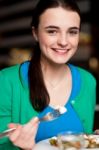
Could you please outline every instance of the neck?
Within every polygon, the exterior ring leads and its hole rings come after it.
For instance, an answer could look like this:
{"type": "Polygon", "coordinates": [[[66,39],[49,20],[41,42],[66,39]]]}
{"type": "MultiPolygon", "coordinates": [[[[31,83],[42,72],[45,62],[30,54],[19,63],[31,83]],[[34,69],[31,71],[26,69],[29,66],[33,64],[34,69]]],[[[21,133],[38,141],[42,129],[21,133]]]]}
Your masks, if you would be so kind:
{"type": "Polygon", "coordinates": [[[57,64],[53,64],[53,65],[49,63],[42,63],[44,62],[41,63],[43,75],[44,76],[44,80],[46,84],[47,85],[51,86],[54,90],[63,80],[66,76],[67,71],[68,69],[67,65],[63,64],[59,65],[57,64]]]}

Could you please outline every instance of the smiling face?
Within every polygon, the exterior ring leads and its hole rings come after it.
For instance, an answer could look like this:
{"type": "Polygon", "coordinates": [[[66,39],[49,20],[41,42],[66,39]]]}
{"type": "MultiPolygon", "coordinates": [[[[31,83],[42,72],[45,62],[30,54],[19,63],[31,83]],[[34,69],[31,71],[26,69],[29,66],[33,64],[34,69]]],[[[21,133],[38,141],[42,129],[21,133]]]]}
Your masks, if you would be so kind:
{"type": "Polygon", "coordinates": [[[78,14],[76,12],[69,10],[64,9],[60,7],[56,7],[58,8],[52,8],[48,9],[40,16],[39,21],[38,29],[37,30],[33,29],[33,34],[36,39],[37,40],[38,40],[41,51],[41,56],[42,60],[46,60],[52,63],[61,64],[67,63],[69,59],[73,56],[77,49],[79,40],[79,34],[80,22],[80,18],[78,14]]]}

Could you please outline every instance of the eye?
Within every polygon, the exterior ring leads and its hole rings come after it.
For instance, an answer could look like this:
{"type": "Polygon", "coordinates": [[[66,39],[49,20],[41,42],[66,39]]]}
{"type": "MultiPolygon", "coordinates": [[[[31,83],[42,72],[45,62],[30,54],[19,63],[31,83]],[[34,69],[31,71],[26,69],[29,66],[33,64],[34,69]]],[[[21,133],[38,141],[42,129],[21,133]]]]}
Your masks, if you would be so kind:
{"type": "Polygon", "coordinates": [[[56,35],[57,31],[58,30],[54,30],[50,29],[52,30],[47,30],[47,32],[51,35],[56,35]]]}
{"type": "Polygon", "coordinates": [[[71,30],[68,32],[72,35],[76,35],[79,34],[79,30],[71,30]]]}

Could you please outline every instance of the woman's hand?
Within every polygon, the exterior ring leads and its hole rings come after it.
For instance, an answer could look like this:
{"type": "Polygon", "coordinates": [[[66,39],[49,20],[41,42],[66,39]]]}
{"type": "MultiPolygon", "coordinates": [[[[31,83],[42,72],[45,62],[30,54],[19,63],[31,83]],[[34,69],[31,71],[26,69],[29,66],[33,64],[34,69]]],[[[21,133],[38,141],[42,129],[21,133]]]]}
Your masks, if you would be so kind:
{"type": "Polygon", "coordinates": [[[11,140],[14,145],[23,149],[24,150],[32,150],[35,145],[35,138],[37,131],[39,121],[37,117],[34,118],[28,122],[28,123],[23,126],[19,124],[9,124],[9,128],[17,128],[8,135],[10,140],[11,140]]]}

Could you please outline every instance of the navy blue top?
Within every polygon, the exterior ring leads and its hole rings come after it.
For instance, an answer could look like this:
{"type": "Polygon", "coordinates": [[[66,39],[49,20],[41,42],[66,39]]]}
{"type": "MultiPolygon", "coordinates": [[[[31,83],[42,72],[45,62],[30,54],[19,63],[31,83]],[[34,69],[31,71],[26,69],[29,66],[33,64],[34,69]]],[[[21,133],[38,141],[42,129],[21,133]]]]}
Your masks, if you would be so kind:
{"type": "MultiPolygon", "coordinates": [[[[52,121],[41,122],[39,125],[38,130],[36,137],[36,142],[55,136],[57,136],[57,134],[61,132],[72,131],[77,133],[82,132],[83,132],[83,127],[82,122],[81,122],[79,117],[73,108],[71,104],[75,102],[75,98],[78,94],[80,90],[81,84],[81,80],[79,70],[74,66],[70,64],[68,64],[69,67],[71,71],[72,79],[72,88],[70,96],[67,103],[66,102],[65,106],[67,110],[67,112],[62,115],[58,118],[52,121]]],[[[28,67],[29,63],[25,63],[21,66],[21,70],[22,76],[23,78],[25,83],[28,85],[28,77],[27,75],[28,71],[28,67]]],[[[38,117],[44,116],[46,113],[51,111],[54,109],[50,106],[47,106],[41,113],[40,112],[38,117]]]]}

